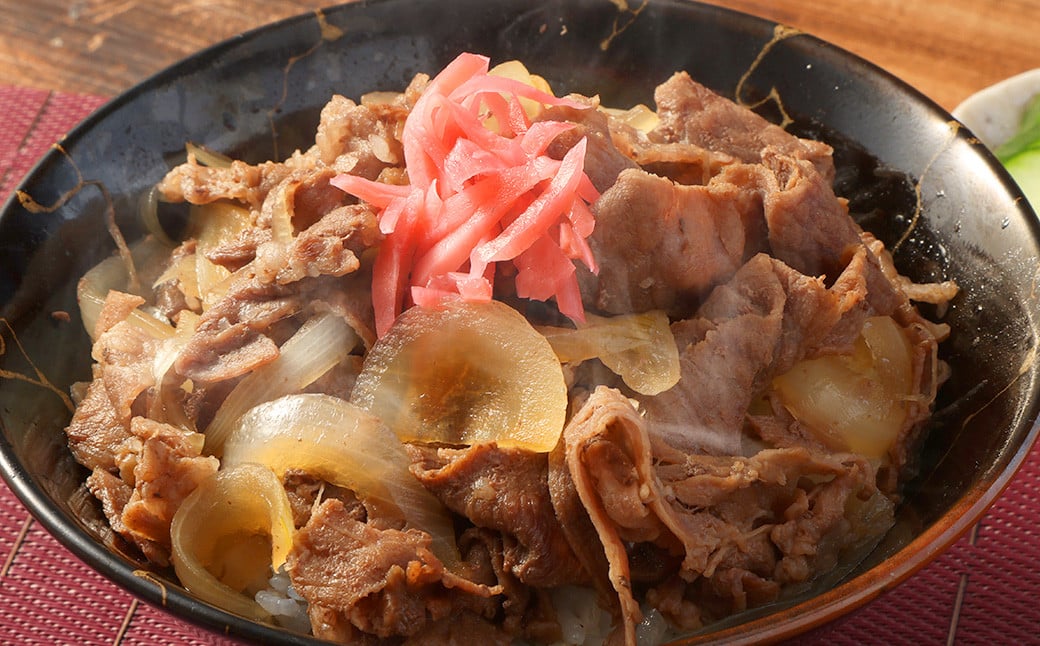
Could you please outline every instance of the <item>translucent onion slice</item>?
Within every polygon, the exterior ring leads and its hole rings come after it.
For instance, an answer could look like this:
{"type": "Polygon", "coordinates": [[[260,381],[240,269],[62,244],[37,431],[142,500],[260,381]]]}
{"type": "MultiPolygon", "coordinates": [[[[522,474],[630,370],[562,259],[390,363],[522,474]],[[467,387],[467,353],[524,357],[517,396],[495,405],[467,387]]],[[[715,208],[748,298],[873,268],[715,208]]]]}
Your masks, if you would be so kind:
{"type": "Polygon", "coordinates": [[[313,393],[290,395],[256,406],[239,419],[225,442],[222,464],[229,466],[252,462],[265,465],[281,478],[288,469],[299,469],[328,482],[354,491],[379,517],[402,519],[407,525],[428,532],[433,539],[432,549],[441,560],[450,565],[459,561],[452,520],[444,506],[416,480],[409,470],[410,461],[400,441],[378,418],[337,397],[313,393]]]}
{"type": "Polygon", "coordinates": [[[226,168],[231,166],[233,162],[232,158],[220,153],[194,143],[188,142],[185,147],[188,154],[194,156],[199,164],[209,167],[216,168],[226,168]]]}
{"type": "MultiPolygon", "coordinates": [[[[84,327],[93,340],[97,321],[109,291],[113,290],[129,292],[129,273],[123,259],[116,254],[103,260],[86,272],[77,285],[77,300],[84,327]]],[[[170,251],[156,240],[149,237],[136,242],[131,248],[131,254],[137,267],[141,267],[167,257],[170,251]]],[[[147,314],[136,310],[131,316],[135,325],[150,331],[157,339],[172,334],[172,326],[165,325],[169,331],[161,331],[157,326],[164,323],[147,314]]]]}
{"type": "Polygon", "coordinates": [[[150,190],[144,193],[141,197],[139,203],[139,213],[143,224],[148,232],[158,241],[164,245],[171,248],[176,246],[176,242],[169,237],[159,219],[158,211],[159,195],[159,191],[157,186],[153,186],[150,190]]]}
{"type": "Polygon", "coordinates": [[[656,112],[644,104],[637,104],[631,108],[625,109],[609,108],[605,107],[601,109],[608,114],[626,124],[644,133],[648,133],[658,126],[660,119],[656,112]]]}
{"type": "Polygon", "coordinates": [[[312,383],[347,357],[358,343],[359,335],[340,317],[331,313],[322,313],[306,322],[280,349],[279,356],[272,362],[254,371],[237,384],[221,405],[205,432],[207,453],[220,456],[225,441],[239,417],[258,404],[286,395],[296,393],[312,383]]]}
{"type": "Polygon", "coordinates": [[[539,329],[546,337],[561,362],[577,363],[597,357],[636,392],[646,395],[656,395],[674,386],[680,378],[680,370],[678,349],[671,330],[667,314],[661,310],[604,318],[586,313],[586,324],[579,325],[578,329],[545,327],[539,329]]]}
{"type": "MultiPolygon", "coordinates": [[[[523,83],[547,94],[552,94],[552,90],[547,80],[538,75],[531,73],[523,63],[518,60],[509,60],[492,67],[488,72],[488,75],[511,79],[523,83]]],[[[543,106],[538,102],[521,96],[518,100],[529,118],[535,118],[543,111],[543,106]]],[[[497,131],[497,124],[494,117],[490,117],[486,122],[487,128],[497,131]]]]}
{"type": "Polygon", "coordinates": [[[291,546],[294,527],[290,503],[280,481],[270,469],[254,464],[241,464],[234,468],[221,470],[205,481],[185,499],[174,515],[171,526],[172,560],[176,574],[185,588],[202,599],[225,610],[256,620],[270,620],[270,615],[251,598],[257,588],[262,588],[267,578],[284,563],[291,546]]]}
{"type": "Polygon", "coordinates": [[[156,384],[163,383],[164,378],[194,333],[200,317],[187,309],[179,313],[173,336],[166,339],[160,344],[153,361],[153,376],[156,384]]]}
{"type": "Polygon", "coordinates": [[[404,312],[367,355],[350,400],[383,420],[403,441],[458,444],[492,442],[546,453],[555,447],[565,422],[567,394],[561,365],[545,338],[520,314],[502,302],[457,302],[437,307],[414,307],[404,312]]]}
{"type": "Polygon", "coordinates": [[[252,226],[252,217],[248,209],[238,204],[226,201],[218,201],[207,204],[191,206],[188,234],[196,239],[195,268],[196,275],[194,284],[204,309],[209,307],[223,296],[231,273],[228,269],[212,262],[206,257],[206,253],[237,238],[243,231],[252,226]]]}
{"type": "Polygon", "coordinates": [[[784,405],[795,418],[807,426],[819,440],[834,450],[850,451],[872,458],[882,458],[894,443],[905,421],[907,401],[912,397],[912,352],[910,343],[903,331],[890,317],[875,317],[867,320],[852,355],[830,356],[799,362],[787,373],[774,379],[773,384],[784,405]]]}

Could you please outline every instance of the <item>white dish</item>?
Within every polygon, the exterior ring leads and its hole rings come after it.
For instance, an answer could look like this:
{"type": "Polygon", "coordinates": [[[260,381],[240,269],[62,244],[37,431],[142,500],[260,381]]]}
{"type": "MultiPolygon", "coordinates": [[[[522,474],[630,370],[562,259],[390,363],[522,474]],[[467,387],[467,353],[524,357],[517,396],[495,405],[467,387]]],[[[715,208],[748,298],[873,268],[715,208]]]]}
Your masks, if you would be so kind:
{"type": "Polygon", "coordinates": [[[1006,79],[983,89],[970,96],[954,109],[952,114],[975,134],[987,147],[994,148],[1010,139],[1018,129],[1025,107],[1032,98],[1040,94],[1040,67],[1006,79]]]}

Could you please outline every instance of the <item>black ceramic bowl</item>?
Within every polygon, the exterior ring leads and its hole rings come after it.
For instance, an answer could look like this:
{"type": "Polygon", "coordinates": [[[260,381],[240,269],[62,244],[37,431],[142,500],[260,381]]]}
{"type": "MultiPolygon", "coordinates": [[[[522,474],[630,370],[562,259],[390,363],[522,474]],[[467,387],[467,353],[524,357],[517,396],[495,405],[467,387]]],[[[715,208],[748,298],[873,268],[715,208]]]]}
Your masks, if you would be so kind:
{"type": "MultiPolygon", "coordinates": [[[[1006,485],[1036,437],[1038,367],[1034,355],[1040,306],[1035,296],[1039,233],[1036,218],[994,158],[947,114],[913,90],[869,64],[823,42],[738,13],[678,0],[654,1],[623,11],[607,0],[574,0],[531,3],[527,0],[373,0],[301,16],[231,40],[199,54],[150,79],[103,107],[43,158],[19,189],[40,204],[59,206],[50,213],[31,213],[13,199],[0,216],[0,313],[6,351],[0,358],[0,370],[32,375],[37,368],[61,392],[90,375],[89,341],[80,324],[59,322],[51,312],[76,312],[74,289],[78,277],[114,249],[105,225],[110,206],[128,238],[140,235],[135,204],[192,141],[254,161],[282,157],[312,141],[320,107],[336,92],[353,97],[374,89],[402,89],[415,72],[435,72],[462,51],[485,53],[496,61],[517,58],[548,79],[557,92],[599,93],[609,106],[652,102],[652,89],[676,70],[685,70],[705,84],[776,119],[789,114],[791,131],[824,139],[836,148],[837,192],[851,199],[851,210],[892,249],[900,271],[919,281],[955,279],[963,289],[944,316],[954,331],[941,350],[953,373],[942,391],[918,479],[911,483],[896,527],[868,559],[842,581],[812,595],[768,608],[703,637],[777,638],[799,632],[860,605],[915,571],[972,525],[1006,485]]],[[[139,577],[139,563],[102,543],[97,514],[71,508],[84,473],[70,458],[62,431],[71,414],[54,391],[6,378],[0,388],[0,461],[5,479],[46,528],[90,565],[143,599],[201,626],[264,642],[307,643],[311,640],[241,619],[191,598],[166,571],[139,577]]]]}

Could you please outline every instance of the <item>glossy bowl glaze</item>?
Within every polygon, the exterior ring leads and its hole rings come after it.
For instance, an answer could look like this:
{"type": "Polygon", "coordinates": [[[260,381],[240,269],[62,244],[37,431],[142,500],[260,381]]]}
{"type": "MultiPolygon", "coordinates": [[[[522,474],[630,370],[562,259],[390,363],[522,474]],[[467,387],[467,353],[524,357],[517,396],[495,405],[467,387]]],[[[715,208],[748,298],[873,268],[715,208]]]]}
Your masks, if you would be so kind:
{"type": "Polygon", "coordinates": [[[899,270],[919,281],[955,279],[963,290],[942,317],[954,330],[941,351],[953,374],[942,390],[917,479],[910,483],[894,529],[868,558],[840,581],[822,584],[808,594],[764,608],[690,639],[774,640],[806,630],[861,605],[915,572],[969,528],[1004,489],[1036,436],[1038,370],[1035,354],[1039,308],[1035,295],[1040,237],[1036,218],[1002,168],[966,130],[925,97],[875,67],[813,37],[756,18],[696,3],[664,0],[630,4],[599,0],[532,2],[525,0],[372,0],[301,16],[244,35],[202,52],[148,80],[104,106],[44,157],[20,187],[21,195],[48,209],[33,214],[14,198],[0,216],[1,369],[43,384],[8,378],[0,382],[0,466],[10,487],[56,537],[93,567],[143,599],[200,626],[254,641],[303,644],[313,640],[241,619],[191,598],[167,571],[143,571],[133,557],[107,545],[98,508],[77,492],[85,473],[70,457],[62,430],[71,414],[58,393],[90,375],[89,341],[75,317],[74,289],[79,276],[114,249],[105,222],[112,212],[128,239],[140,235],[136,201],[176,162],[188,140],[253,161],[282,157],[312,142],[320,108],[334,92],[353,97],[375,89],[401,90],[416,72],[435,72],[463,50],[488,54],[496,61],[519,58],[561,92],[599,93],[608,106],[652,102],[652,89],[678,69],[775,120],[791,118],[790,131],[823,139],[836,147],[837,187],[861,223],[893,249],[899,270]],[[60,311],[73,313],[72,323],[51,315],[60,311]]]}

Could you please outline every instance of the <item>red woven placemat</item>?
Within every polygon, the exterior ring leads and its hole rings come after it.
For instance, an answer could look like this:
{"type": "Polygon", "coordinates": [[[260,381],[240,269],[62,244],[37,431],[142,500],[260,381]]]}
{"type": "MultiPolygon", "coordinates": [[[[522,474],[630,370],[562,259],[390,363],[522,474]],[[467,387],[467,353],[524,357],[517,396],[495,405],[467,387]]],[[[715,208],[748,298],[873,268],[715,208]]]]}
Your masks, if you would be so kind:
{"type": "MultiPolygon", "coordinates": [[[[855,613],[798,639],[798,643],[824,645],[895,644],[1040,644],[1040,447],[1035,449],[1005,493],[974,530],[911,579],[855,613]]],[[[6,486],[0,485],[0,644],[231,644],[226,639],[205,633],[150,606],[141,603],[78,560],[37,524],[6,486]]],[[[0,88],[0,204],[48,147],[104,101],[100,98],[2,86],[0,88]]]]}

